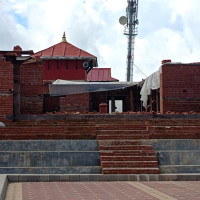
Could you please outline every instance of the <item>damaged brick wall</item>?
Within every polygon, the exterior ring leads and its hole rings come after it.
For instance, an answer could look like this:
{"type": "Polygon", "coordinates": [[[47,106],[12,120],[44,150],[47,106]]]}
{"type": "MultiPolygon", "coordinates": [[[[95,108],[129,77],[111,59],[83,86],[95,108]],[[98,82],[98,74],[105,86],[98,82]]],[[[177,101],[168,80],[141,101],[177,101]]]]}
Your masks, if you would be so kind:
{"type": "Polygon", "coordinates": [[[161,82],[160,91],[160,99],[161,113],[166,113],[167,111],[176,112],[188,112],[192,111],[196,112],[200,112],[200,89],[199,85],[200,81],[200,63],[184,64],[167,63],[162,66],[161,82]]]}
{"type": "Polygon", "coordinates": [[[89,94],[87,93],[83,93],[85,94],[79,94],[69,95],[62,97],[60,97],[60,111],[75,112],[85,113],[89,111],[89,94]]]}
{"type": "Polygon", "coordinates": [[[43,83],[43,64],[41,63],[30,63],[28,64],[23,64],[21,65],[20,74],[20,80],[21,98],[21,102],[20,100],[21,106],[21,114],[42,114],[43,108],[43,93],[44,88],[43,83]]]}
{"type": "Polygon", "coordinates": [[[0,56],[0,121],[5,121],[5,116],[8,115],[12,115],[13,111],[13,93],[12,95],[13,87],[13,65],[9,62],[5,62],[5,58],[0,56]]]}

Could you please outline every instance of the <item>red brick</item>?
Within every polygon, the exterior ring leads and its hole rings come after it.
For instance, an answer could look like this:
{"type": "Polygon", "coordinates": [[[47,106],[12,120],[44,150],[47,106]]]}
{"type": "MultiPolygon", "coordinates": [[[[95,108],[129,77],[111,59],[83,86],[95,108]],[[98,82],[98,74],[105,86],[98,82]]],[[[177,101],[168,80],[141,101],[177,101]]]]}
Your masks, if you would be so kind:
{"type": "Polygon", "coordinates": [[[160,90],[160,96],[161,100],[160,103],[160,107],[161,113],[165,113],[168,111],[183,112],[187,112],[191,111],[200,112],[200,89],[199,85],[200,77],[200,64],[164,64],[162,67],[161,81],[160,90]]]}

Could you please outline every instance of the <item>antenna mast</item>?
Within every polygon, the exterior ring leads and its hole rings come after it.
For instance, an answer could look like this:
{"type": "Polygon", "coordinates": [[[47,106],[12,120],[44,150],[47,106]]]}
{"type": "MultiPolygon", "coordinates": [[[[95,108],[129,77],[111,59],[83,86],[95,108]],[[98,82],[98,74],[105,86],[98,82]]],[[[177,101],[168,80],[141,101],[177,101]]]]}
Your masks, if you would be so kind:
{"type": "Polygon", "coordinates": [[[127,0],[128,4],[126,11],[126,17],[122,16],[119,21],[120,21],[120,24],[125,25],[125,29],[124,34],[127,35],[128,39],[128,47],[127,64],[127,82],[132,82],[133,80],[133,74],[134,56],[134,48],[135,38],[137,34],[137,25],[139,24],[138,17],[138,6],[139,0],[127,0]]]}

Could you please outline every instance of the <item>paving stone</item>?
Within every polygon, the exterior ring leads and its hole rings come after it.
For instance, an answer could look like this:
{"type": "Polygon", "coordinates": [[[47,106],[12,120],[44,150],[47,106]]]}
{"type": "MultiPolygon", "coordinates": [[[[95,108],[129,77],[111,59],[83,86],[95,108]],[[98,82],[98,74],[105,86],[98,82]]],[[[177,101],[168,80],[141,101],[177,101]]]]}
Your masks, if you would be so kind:
{"type": "Polygon", "coordinates": [[[39,177],[41,176],[37,175],[28,175],[29,179],[29,182],[38,182],[39,181],[39,177]]]}
{"type": "Polygon", "coordinates": [[[118,175],[105,174],[99,177],[99,181],[118,181],[118,175]]]}
{"type": "Polygon", "coordinates": [[[195,175],[185,174],[178,174],[177,176],[177,180],[180,181],[196,181],[196,179],[197,179],[195,175]]]}
{"type": "Polygon", "coordinates": [[[92,200],[97,199],[106,200],[110,199],[131,200],[136,199],[141,200],[160,199],[179,200],[177,199],[195,200],[199,199],[200,193],[200,186],[199,182],[195,181],[190,182],[184,181],[167,181],[137,182],[133,181],[125,182],[115,181],[117,182],[56,182],[20,183],[13,183],[9,184],[7,196],[6,200],[11,200],[9,199],[18,200],[20,196],[20,200],[44,200],[42,199],[63,200],[69,199],[78,200],[92,200]]]}
{"type": "Polygon", "coordinates": [[[80,175],[80,182],[88,182],[89,180],[89,176],[87,175],[80,175]]]}
{"type": "Polygon", "coordinates": [[[177,175],[175,174],[159,174],[158,177],[158,181],[177,181],[177,175]]]}
{"type": "Polygon", "coordinates": [[[19,182],[29,182],[29,176],[27,175],[19,175],[19,182]]]}
{"type": "Polygon", "coordinates": [[[140,175],[139,176],[139,181],[149,181],[149,176],[145,174],[143,175],[144,174],[140,175]]]}
{"type": "Polygon", "coordinates": [[[56,182],[60,181],[60,175],[49,175],[49,181],[52,182],[56,182]]]}
{"type": "Polygon", "coordinates": [[[69,175],[60,175],[60,181],[63,182],[68,182],[69,180],[69,175]]]}
{"type": "Polygon", "coordinates": [[[49,182],[49,175],[40,175],[39,177],[39,181],[42,182],[49,182]]]}
{"type": "Polygon", "coordinates": [[[70,182],[79,182],[80,180],[80,175],[76,175],[70,174],[69,177],[70,182]]]}
{"type": "Polygon", "coordinates": [[[128,176],[128,181],[139,181],[139,175],[133,174],[129,175],[128,176]]]}
{"type": "Polygon", "coordinates": [[[97,175],[93,174],[93,175],[89,175],[89,180],[92,181],[99,181],[100,180],[100,176],[103,176],[101,175],[95,174],[97,175]]]}
{"type": "Polygon", "coordinates": [[[119,174],[118,177],[118,181],[128,181],[128,174],[119,174]]]}
{"type": "Polygon", "coordinates": [[[149,174],[149,181],[158,181],[158,175],[156,174],[149,174]]]}
{"type": "Polygon", "coordinates": [[[8,175],[8,181],[11,182],[19,182],[19,175],[8,175]]]}
{"type": "Polygon", "coordinates": [[[194,176],[196,176],[196,181],[200,181],[200,174],[194,176]]]}

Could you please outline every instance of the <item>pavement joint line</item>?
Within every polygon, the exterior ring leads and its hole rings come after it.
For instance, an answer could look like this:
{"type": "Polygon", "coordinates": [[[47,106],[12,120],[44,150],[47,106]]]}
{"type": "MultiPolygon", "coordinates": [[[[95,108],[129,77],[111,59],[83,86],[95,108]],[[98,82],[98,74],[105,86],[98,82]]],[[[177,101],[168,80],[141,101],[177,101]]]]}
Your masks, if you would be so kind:
{"type": "Polygon", "coordinates": [[[177,199],[170,196],[154,189],[145,185],[141,183],[137,182],[131,183],[133,182],[126,182],[129,184],[134,187],[135,187],[140,190],[146,193],[148,193],[148,194],[161,200],[177,200],[177,199]]]}

